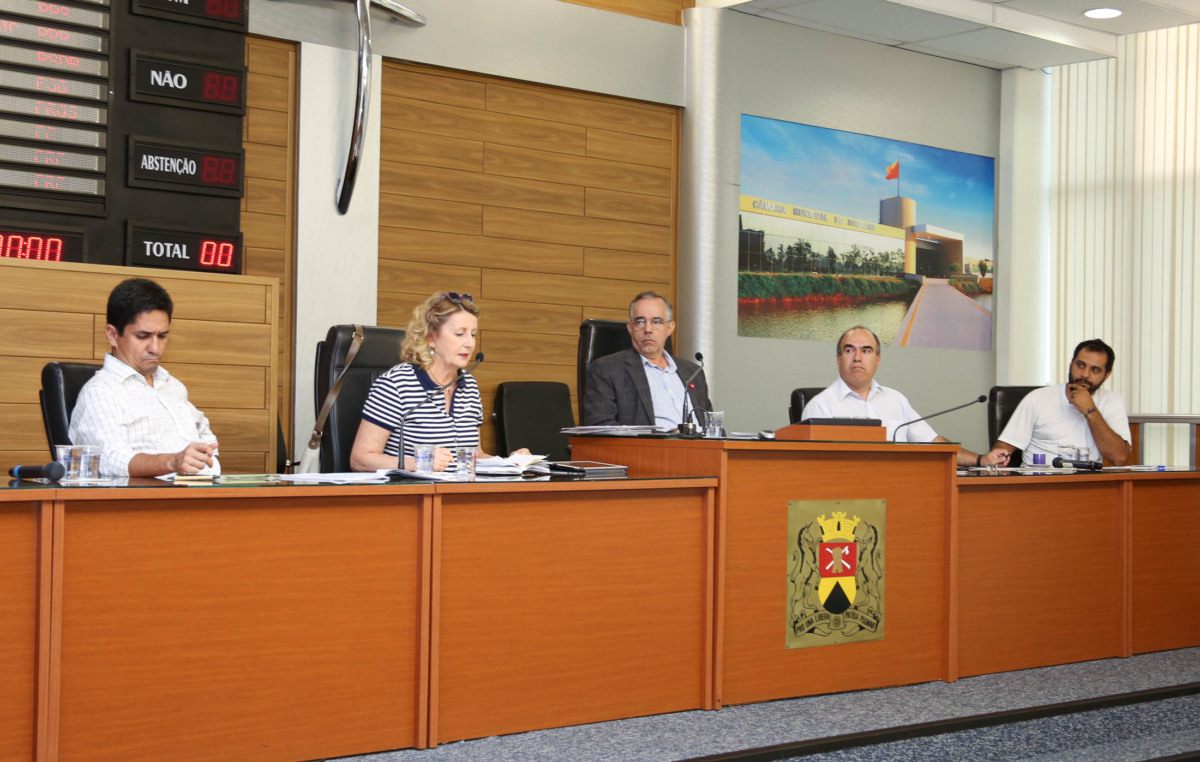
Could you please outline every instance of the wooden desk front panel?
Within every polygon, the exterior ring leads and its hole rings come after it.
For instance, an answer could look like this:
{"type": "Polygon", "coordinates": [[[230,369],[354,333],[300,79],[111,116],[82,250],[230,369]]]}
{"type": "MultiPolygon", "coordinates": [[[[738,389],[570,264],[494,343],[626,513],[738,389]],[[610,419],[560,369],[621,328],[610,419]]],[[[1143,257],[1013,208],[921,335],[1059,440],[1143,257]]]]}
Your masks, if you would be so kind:
{"type": "Polygon", "coordinates": [[[945,568],[945,525],[948,508],[948,454],[730,450],[726,486],[724,587],[723,689],[718,701],[731,704],[937,680],[942,676],[943,658],[945,568]],[[785,647],[788,500],[887,499],[885,639],[863,643],[789,649],[785,647]]]}
{"type": "Polygon", "coordinates": [[[9,501],[0,502],[0,760],[18,762],[34,759],[37,717],[38,581],[39,502],[25,501],[9,501]]]}
{"type": "Polygon", "coordinates": [[[1200,646],[1200,563],[1196,551],[1200,546],[1200,478],[1169,480],[1134,480],[1132,487],[1133,510],[1132,545],[1132,624],[1134,653],[1200,646]]]}
{"type": "Polygon", "coordinates": [[[295,761],[414,746],[417,736],[422,538],[421,496],[364,497],[332,494],[328,497],[98,501],[66,503],[63,559],[60,758],[71,762],[185,759],[189,762],[295,761]]]}
{"type": "Polygon", "coordinates": [[[1017,486],[963,486],[959,491],[959,675],[968,676],[1118,656],[1122,653],[1123,481],[1079,481],[1075,483],[1038,483],[1032,480],[1017,486]]]}
{"type": "Polygon", "coordinates": [[[708,686],[711,585],[708,566],[712,512],[709,489],[443,495],[440,524],[440,579],[435,567],[435,623],[436,732],[430,735],[440,742],[705,707],[708,686]]]}

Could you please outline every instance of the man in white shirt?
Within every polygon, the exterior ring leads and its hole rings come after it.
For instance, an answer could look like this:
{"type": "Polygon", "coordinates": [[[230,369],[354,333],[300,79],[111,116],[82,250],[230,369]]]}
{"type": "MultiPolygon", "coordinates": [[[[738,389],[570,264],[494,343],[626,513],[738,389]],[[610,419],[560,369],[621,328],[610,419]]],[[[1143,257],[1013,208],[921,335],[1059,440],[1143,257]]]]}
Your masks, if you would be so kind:
{"type": "Polygon", "coordinates": [[[136,278],[123,281],[109,295],[105,334],[111,348],[100,371],[82,388],[71,417],[68,435],[73,444],[102,446],[100,469],[103,476],[158,476],[168,474],[220,473],[216,441],[205,415],[189,402],[186,387],[159,364],[166,347],[174,304],[164,288],[149,279],[136,278]]]}
{"type": "MultiPolygon", "coordinates": [[[[837,359],[839,379],[804,406],[803,419],[822,418],[864,418],[879,419],[885,424],[889,442],[901,424],[921,418],[901,392],[880,385],[873,380],[881,359],[880,343],[877,336],[870,330],[862,326],[857,326],[846,331],[837,342],[837,359]]],[[[921,421],[900,428],[896,442],[946,442],[950,441],[937,434],[927,422],[921,421]]],[[[980,455],[962,448],[956,457],[959,466],[989,465],[1000,461],[992,453],[980,455]]]]}
{"type": "Polygon", "coordinates": [[[1023,449],[1023,465],[1034,465],[1033,455],[1045,455],[1045,465],[1051,465],[1059,446],[1087,447],[1089,460],[1100,460],[1102,455],[1115,465],[1125,465],[1131,452],[1131,437],[1125,404],[1120,394],[1100,387],[1110,375],[1115,358],[1115,351],[1100,339],[1091,339],[1077,345],[1068,373],[1069,383],[1038,388],[1023,398],[989,455],[1001,456],[1006,460],[1015,449],[1023,449]]]}

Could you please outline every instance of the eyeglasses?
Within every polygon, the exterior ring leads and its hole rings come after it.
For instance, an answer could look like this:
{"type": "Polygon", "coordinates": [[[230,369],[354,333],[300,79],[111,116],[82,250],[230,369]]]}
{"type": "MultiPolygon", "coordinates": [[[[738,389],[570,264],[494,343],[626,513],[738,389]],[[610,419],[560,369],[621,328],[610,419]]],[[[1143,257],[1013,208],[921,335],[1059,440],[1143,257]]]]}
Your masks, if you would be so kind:
{"type": "Polygon", "coordinates": [[[452,303],[461,305],[463,301],[474,303],[473,298],[469,293],[460,294],[453,292],[446,292],[441,296],[431,305],[430,310],[436,307],[443,299],[449,299],[452,303]]]}
{"type": "MultiPolygon", "coordinates": [[[[648,321],[653,330],[660,330],[666,325],[666,321],[660,317],[656,317],[648,321]]],[[[640,329],[644,329],[647,324],[647,320],[641,316],[632,320],[631,322],[634,327],[640,329]]]]}

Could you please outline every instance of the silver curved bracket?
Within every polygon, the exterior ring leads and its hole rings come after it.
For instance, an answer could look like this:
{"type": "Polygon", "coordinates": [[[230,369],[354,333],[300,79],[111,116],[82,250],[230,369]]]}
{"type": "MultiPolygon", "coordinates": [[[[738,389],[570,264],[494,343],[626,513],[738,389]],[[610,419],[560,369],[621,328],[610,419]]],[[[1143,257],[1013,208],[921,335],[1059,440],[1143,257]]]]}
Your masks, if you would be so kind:
{"type": "Polygon", "coordinates": [[[351,135],[351,142],[345,169],[336,189],[336,204],[340,215],[346,214],[349,208],[365,140],[367,115],[370,97],[371,63],[372,54],[371,49],[370,0],[356,0],[356,13],[358,25],[358,72],[354,118],[351,135]]]}
{"type": "Polygon", "coordinates": [[[397,17],[405,20],[417,26],[425,26],[427,22],[425,18],[420,14],[392,0],[372,0],[373,5],[397,17]]]}

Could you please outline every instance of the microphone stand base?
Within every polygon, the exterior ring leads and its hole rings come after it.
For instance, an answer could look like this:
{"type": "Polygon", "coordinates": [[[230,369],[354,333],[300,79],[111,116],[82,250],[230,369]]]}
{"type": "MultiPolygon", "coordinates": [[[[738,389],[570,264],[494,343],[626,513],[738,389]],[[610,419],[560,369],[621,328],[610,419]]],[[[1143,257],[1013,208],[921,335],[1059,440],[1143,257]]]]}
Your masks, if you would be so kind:
{"type": "Polygon", "coordinates": [[[702,438],[703,434],[697,425],[689,422],[689,423],[680,424],[677,428],[677,436],[684,438],[702,438]]]}

